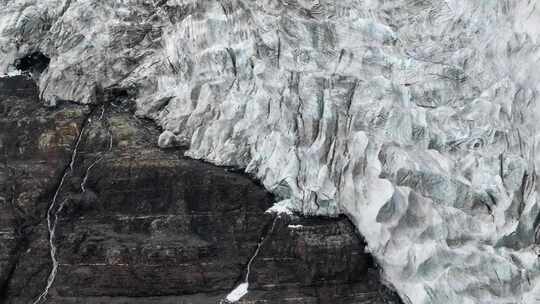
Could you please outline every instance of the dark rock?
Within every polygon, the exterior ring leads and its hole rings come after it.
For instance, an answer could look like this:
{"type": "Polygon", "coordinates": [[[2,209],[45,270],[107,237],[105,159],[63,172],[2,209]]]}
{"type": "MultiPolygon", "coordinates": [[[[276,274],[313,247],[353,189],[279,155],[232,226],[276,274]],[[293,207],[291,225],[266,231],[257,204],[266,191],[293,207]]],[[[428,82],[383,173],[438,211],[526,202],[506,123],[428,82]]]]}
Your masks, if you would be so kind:
{"type": "Polygon", "coordinates": [[[365,245],[364,241],[356,234],[353,226],[346,217],[332,218],[292,218],[285,216],[278,219],[275,229],[266,239],[261,248],[260,253],[252,266],[252,271],[250,277],[250,292],[240,303],[400,303],[398,297],[380,283],[379,274],[370,255],[364,251],[365,245]]]}
{"type": "Polygon", "coordinates": [[[34,82],[23,75],[11,78],[0,78],[0,234],[2,241],[0,245],[0,299],[10,299],[13,291],[24,293],[29,297],[39,290],[46,279],[50,262],[47,232],[43,219],[48,207],[48,202],[63,171],[69,161],[73,142],[80,130],[88,108],[72,104],[65,105],[60,109],[48,109],[43,107],[38,100],[38,91],[34,82]]]}

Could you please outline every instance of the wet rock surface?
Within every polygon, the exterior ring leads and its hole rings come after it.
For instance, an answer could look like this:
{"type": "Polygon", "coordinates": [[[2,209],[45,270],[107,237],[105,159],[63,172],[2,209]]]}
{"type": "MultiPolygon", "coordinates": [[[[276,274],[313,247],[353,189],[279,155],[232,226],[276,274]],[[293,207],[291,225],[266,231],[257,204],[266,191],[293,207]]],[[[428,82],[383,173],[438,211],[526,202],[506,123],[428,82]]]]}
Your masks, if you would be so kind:
{"type": "Polygon", "coordinates": [[[31,303],[44,291],[48,278],[52,283],[42,302],[53,303],[217,303],[244,278],[247,264],[264,234],[265,239],[251,266],[250,290],[240,303],[398,303],[397,297],[381,284],[378,273],[369,255],[364,252],[365,245],[347,218],[294,218],[284,215],[277,219],[273,230],[274,215],[264,212],[273,204],[273,198],[260,186],[244,175],[184,157],[182,148],[159,149],[156,140],[160,134],[150,122],[135,117],[125,98],[113,92],[103,92],[103,103],[89,107],[65,102],[46,108],[39,101],[36,85],[28,77],[18,76],[0,80],[0,303],[31,303]],[[55,228],[53,242],[56,249],[57,274],[50,276],[53,267],[49,241],[51,226],[55,228]]]}

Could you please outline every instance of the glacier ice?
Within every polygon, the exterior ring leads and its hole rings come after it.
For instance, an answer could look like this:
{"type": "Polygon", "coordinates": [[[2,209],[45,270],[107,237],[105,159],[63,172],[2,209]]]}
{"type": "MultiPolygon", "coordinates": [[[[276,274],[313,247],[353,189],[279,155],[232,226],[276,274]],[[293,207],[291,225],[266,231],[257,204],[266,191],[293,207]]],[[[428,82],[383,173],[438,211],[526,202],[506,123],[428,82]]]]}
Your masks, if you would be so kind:
{"type": "Polygon", "coordinates": [[[51,58],[48,68],[37,76],[43,101],[53,103],[57,100],[74,100],[81,103],[99,103],[102,92],[116,88],[125,90],[136,104],[137,115],[151,118],[165,130],[159,142],[168,147],[177,138],[191,142],[186,155],[218,164],[244,168],[284,202],[280,205],[305,214],[348,215],[367,240],[369,249],[384,271],[385,278],[407,303],[535,303],[540,296],[540,242],[537,167],[540,163],[538,151],[540,60],[540,13],[535,1],[521,0],[168,0],[75,1],[67,0],[2,0],[0,6],[0,74],[13,72],[15,60],[38,50],[51,58]]]}
{"type": "Polygon", "coordinates": [[[188,141],[181,140],[183,139],[172,132],[168,130],[165,130],[159,135],[158,140],[158,146],[161,148],[169,148],[173,147],[182,146],[189,143],[188,141]]]}

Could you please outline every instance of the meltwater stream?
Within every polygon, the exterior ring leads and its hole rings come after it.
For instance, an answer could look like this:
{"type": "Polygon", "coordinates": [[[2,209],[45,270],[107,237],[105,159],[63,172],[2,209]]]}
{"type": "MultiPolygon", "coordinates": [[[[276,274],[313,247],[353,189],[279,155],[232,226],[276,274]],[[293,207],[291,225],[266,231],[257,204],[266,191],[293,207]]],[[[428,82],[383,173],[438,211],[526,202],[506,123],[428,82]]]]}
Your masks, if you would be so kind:
{"type": "Polygon", "coordinates": [[[43,302],[46,298],[51,287],[54,282],[59,266],[56,255],[57,248],[54,243],[57,224],[58,220],[58,216],[65,204],[65,200],[61,202],[55,212],[55,210],[57,199],[67,177],[73,170],[74,165],[81,140],[85,130],[85,125],[83,122],[83,126],[77,138],[76,143],[73,149],[69,166],[64,172],[49,206],[47,213],[47,223],[49,234],[50,255],[52,262],[52,268],[47,280],[45,288],[41,294],[36,299],[32,304],[38,304],[43,302]]]}
{"type": "Polygon", "coordinates": [[[245,280],[229,293],[226,297],[226,302],[222,301],[220,303],[234,303],[240,300],[244,296],[248,293],[249,284],[249,280],[251,265],[255,259],[258,255],[262,246],[267,238],[273,233],[275,226],[278,220],[281,216],[280,214],[276,214],[273,220],[272,225],[270,229],[260,240],[254,253],[248,262],[246,270],[245,280]]]}
{"type": "MultiPolygon", "coordinates": [[[[88,166],[86,170],[85,175],[80,185],[80,186],[82,193],[86,192],[86,185],[90,172],[95,165],[96,165],[103,160],[104,156],[104,152],[100,152],[97,158],[88,166]]],[[[106,152],[110,152],[112,151],[113,143],[113,138],[112,134],[109,129],[108,131],[109,135],[109,142],[108,149],[106,152]]],[[[98,119],[98,121],[102,121],[105,111],[105,105],[103,105],[101,111],[101,113],[98,119]]]]}
{"type": "MultiPolygon", "coordinates": [[[[61,212],[65,205],[66,200],[64,200],[56,207],[59,194],[69,174],[73,172],[75,163],[82,138],[86,129],[87,124],[92,122],[91,118],[92,114],[87,117],[84,122],[73,149],[69,166],[64,172],[49,206],[47,213],[47,220],[49,235],[50,254],[53,266],[47,280],[47,283],[43,291],[33,303],[34,304],[42,303],[46,298],[52,285],[55,280],[59,265],[56,254],[57,248],[54,242],[59,214],[61,212]]],[[[87,168],[85,172],[85,175],[80,185],[82,193],[86,192],[86,188],[85,188],[91,169],[104,158],[104,152],[101,152],[98,156],[87,168]]],[[[109,130],[109,143],[107,152],[112,151],[113,141],[113,137],[109,130]]],[[[101,112],[97,120],[102,122],[105,112],[105,106],[103,105],[101,109],[101,112]]]]}

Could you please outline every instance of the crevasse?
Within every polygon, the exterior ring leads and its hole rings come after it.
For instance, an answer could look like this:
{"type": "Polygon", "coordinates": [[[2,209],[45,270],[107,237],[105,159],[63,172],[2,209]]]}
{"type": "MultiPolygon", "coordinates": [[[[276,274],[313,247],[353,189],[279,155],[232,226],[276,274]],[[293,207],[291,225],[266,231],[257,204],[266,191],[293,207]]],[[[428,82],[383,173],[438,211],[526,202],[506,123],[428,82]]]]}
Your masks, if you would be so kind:
{"type": "Polygon", "coordinates": [[[292,209],[307,214],[348,215],[366,239],[387,280],[407,303],[535,303],[540,296],[538,183],[536,169],[540,161],[536,147],[539,141],[540,13],[535,1],[519,0],[386,0],[279,0],[59,1],[14,0],[2,2],[0,13],[0,72],[13,72],[15,59],[38,50],[52,58],[48,68],[38,78],[43,99],[49,103],[61,98],[86,103],[96,102],[100,92],[113,88],[125,89],[137,106],[137,115],[150,117],[167,132],[167,142],[190,142],[189,156],[218,164],[244,167],[282,200],[276,207],[292,209]]]}

